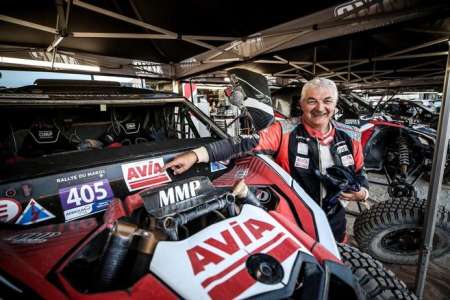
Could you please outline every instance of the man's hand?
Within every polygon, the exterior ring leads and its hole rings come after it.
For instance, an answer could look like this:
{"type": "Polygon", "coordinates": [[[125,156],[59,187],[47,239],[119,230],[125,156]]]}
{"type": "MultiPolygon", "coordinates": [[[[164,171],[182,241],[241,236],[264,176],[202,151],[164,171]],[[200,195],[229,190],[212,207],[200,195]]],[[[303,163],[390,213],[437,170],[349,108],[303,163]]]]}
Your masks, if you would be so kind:
{"type": "Polygon", "coordinates": [[[364,201],[366,196],[366,192],[363,190],[359,190],[361,191],[353,192],[342,192],[339,197],[340,200],[351,201],[364,201]]]}
{"type": "Polygon", "coordinates": [[[192,151],[189,151],[177,156],[174,159],[168,163],[164,165],[164,170],[166,170],[170,168],[174,173],[176,175],[184,173],[186,171],[192,167],[198,160],[196,153],[192,151]]]}

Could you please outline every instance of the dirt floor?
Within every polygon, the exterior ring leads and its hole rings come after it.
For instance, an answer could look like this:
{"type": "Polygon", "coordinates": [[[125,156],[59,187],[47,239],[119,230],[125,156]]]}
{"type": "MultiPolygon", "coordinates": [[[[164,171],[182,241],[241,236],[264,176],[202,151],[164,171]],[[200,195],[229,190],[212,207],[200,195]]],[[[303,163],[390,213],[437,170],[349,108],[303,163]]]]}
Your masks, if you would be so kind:
{"type": "MultiPolygon", "coordinates": [[[[431,261],[427,277],[427,281],[424,293],[424,299],[442,300],[446,300],[450,299],[450,254],[448,254],[431,261]]],[[[415,281],[417,270],[417,266],[394,265],[390,264],[384,264],[386,268],[390,269],[414,291],[415,289],[415,281]]],[[[370,201],[373,203],[387,200],[389,198],[386,187],[381,185],[371,184],[370,187],[370,201]]],[[[443,205],[450,210],[450,186],[443,186],[440,198],[440,204],[443,205]]],[[[428,190],[428,183],[422,180],[419,180],[415,185],[419,198],[426,198],[428,190]]],[[[356,243],[353,239],[353,224],[356,217],[347,214],[348,226],[348,231],[350,235],[350,243],[357,247],[356,243]]],[[[383,176],[375,174],[369,174],[369,179],[381,182],[385,181],[383,176]]],[[[357,210],[356,206],[350,206],[349,209],[356,212],[357,210]]]]}

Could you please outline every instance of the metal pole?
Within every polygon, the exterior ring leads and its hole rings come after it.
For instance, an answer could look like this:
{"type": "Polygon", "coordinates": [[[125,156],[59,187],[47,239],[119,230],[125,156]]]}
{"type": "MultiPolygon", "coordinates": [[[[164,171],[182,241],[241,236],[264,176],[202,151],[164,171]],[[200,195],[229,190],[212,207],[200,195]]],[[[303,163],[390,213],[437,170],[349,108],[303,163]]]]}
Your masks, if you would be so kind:
{"type": "Polygon", "coordinates": [[[315,77],[316,75],[316,71],[317,55],[317,47],[314,47],[313,62],[313,73],[315,77]]]}
{"type": "Polygon", "coordinates": [[[348,64],[348,68],[347,73],[348,71],[347,77],[347,81],[350,82],[351,78],[350,74],[351,72],[351,67],[352,51],[352,39],[350,39],[349,44],[349,53],[348,64]]]}
{"type": "MultiPolygon", "coordinates": [[[[423,299],[423,295],[432,248],[435,229],[436,217],[439,206],[439,197],[441,189],[443,174],[446,162],[450,129],[450,86],[449,82],[450,78],[450,57],[448,57],[447,62],[443,93],[442,106],[439,121],[438,130],[438,134],[434,151],[433,162],[430,181],[431,185],[428,192],[428,204],[424,226],[423,243],[419,258],[419,263],[416,276],[416,294],[419,299],[423,299]]],[[[450,51],[450,42],[447,43],[450,51]]]]}

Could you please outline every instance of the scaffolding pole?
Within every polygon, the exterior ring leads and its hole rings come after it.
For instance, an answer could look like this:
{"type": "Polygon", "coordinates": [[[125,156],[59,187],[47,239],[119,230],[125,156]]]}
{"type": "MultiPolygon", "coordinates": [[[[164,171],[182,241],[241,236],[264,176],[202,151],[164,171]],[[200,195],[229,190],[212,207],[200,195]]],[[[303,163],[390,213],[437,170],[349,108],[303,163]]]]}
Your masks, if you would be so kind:
{"type": "MultiPolygon", "coordinates": [[[[423,244],[420,253],[418,266],[416,276],[416,294],[419,299],[423,299],[423,296],[428,268],[433,244],[433,239],[435,230],[436,218],[439,206],[439,198],[441,190],[444,171],[447,157],[448,143],[450,127],[450,86],[449,82],[450,78],[450,58],[448,55],[445,76],[442,104],[438,127],[436,144],[434,152],[428,197],[426,216],[424,224],[423,244]]],[[[449,47],[448,51],[450,51],[450,42],[447,43],[449,47]]]]}

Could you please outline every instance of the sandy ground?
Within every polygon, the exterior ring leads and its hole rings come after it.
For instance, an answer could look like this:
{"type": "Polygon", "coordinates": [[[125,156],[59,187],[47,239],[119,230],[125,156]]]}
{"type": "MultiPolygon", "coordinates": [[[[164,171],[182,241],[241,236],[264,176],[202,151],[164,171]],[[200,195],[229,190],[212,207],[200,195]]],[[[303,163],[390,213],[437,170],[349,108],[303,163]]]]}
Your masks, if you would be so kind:
{"type": "MultiPolygon", "coordinates": [[[[425,289],[424,299],[442,300],[446,299],[450,299],[450,254],[431,260],[427,278],[427,283],[425,289]]],[[[385,264],[385,267],[392,270],[401,279],[414,291],[417,266],[405,266],[385,264]]],[[[369,203],[374,203],[384,201],[388,199],[387,187],[375,184],[370,184],[370,196],[369,203]]],[[[450,186],[444,185],[441,192],[440,199],[440,204],[445,206],[450,211],[450,186]]],[[[427,198],[428,188],[428,182],[419,179],[415,185],[417,192],[419,198],[427,198]]],[[[356,217],[347,214],[347,229],[350,235],[350,243],[357,246],[353,239],[353,224],[356,217]]],[[[376,174],[369,174],[369,180],[381,182],[385,182],[385,176],[376,174]]],[[[349,209],[356,212],[359,210],[356,205],[351,205],[349,209]]]]}

